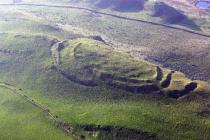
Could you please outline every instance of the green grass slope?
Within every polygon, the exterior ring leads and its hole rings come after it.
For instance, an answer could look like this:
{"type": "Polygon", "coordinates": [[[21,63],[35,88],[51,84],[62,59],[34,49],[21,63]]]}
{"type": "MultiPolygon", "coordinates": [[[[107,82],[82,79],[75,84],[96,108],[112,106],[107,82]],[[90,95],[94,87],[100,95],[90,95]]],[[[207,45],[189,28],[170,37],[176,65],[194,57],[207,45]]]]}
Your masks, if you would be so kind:
{"type": "MultiPolygon", "coordinates": [[[[102,42],[86,38],[81,38],[57,42],[52,37],[44,36],[17,34],[9,33],[11,34],[1,34],[1,42],[2,40],[0,62],[1,67],[0,71],[1,81],[11,84],[23,89],[23,93],[47,107],[51,112],[59,117],[62,121],[70,124],[76,128],[85,125],[96,125],[129,128],[148,132],[154,134],[160,139],[196,139],[204,139],[209,137],[209,132],[208,101],[201,103],[203,97],[208,98],[209,88],[208,84],[190,80],[181,73],[163,69],[145,61],[135,60],[124,54],[114,51],[107,45],[102,42]],[[196,98],[196,100],[183,101],[179,101],[167,97],[171,94],[186,93],[186,88],[188,97],[196,95],[202,99],[196,98]],[[188,90],[189,83],[197,83],[197,87],[193,90],[188,90]],[[206,114],[203,119],[200,114],[206,114]]],[[[101,135],[95,135],[100,132],[85,133],[86,137],[92,139],[102,139],[101,135]]],[[[174,96],[176,98],[181,96],[174,96]]]]}
{"type": "Polygon", "coordinates": [[[0,127],[0,139],[3,140],[58,140],[62,137],[63,140],[71,140],[71,138],[65,134],[65,133],[58,129],[48,117],[39,108],[37,108],[30,103],[29,103],[22,98],[11,91],[7,89],[0,87],[0,122],[1,122],[0,127]]]}
{"type": "MultiPolygon", "coordinates": [[[[12,84],[22,89],[23,94],[38,102],[49,109],[55,115],[64,122],[78,129],[78,133],[83,133],[87,139],[110,139],[110,135],[105,137],[98,128],[93,132],[83,132],[83,126],[97,126],[106,127],[110,125],[111,129],[118,128],[129,129],[137,131],[149,132],[149,134],[157,136],[159,139],[164,140],[168,139],[173,140],[189,140],[208,139],[210,133],[209,87],[207,83],[199,81],[194,81],[188,78],[182,73],[162,68],[142,60],[136,60],[125,54],[114,51],[111,46],[105,44],[99,41],[87,38],[82,38],[77,35],[58,29],[54,30],[49,27],[49,23],[31,20],[27,21],[23,20],[23,24],[19,25],[21,19],[11,20],[7,22],[5,21],[0,21],[1,26],[0,43],[0,81],[12,84]]],[[[6,125],[12,120],[6,120],[4,116],[5,124],[4,122],[5,134],[10,132],[10,125],[6,125]]],[[[27,134],[33,130],[20,130],[21,135],[31,138],[27,134]]],[[[22,120],[28,117],[24,111],[19,119],[22,120]]],[[[21,105],[14,105],[26,107],[21,101],[21,105]]],[[[13,136],[12,140],[20,137],[13,136]]],[[[56,135],[60,135],[60,132],[55,132],[56,135]]],[[[60,138],[65,139],[65,136],[59,136],[60,138]]],[[[14,120],[12,123],[17,124],[14,120]]],[[[2,111],[5,108],[1,107],[2,111]]]]}

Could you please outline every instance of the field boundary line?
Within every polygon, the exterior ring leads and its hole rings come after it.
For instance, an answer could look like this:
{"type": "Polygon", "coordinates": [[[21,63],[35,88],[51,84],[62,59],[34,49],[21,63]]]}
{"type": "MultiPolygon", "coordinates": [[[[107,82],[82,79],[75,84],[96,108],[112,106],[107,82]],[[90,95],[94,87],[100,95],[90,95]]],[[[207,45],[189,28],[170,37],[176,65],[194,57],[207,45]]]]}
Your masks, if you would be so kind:
{"type": "Polygon", "coordinates": [[[45,107],[29,97],[21,93],[22,89],[19,89],[12,85],[8,83],[0,82],[0,87],[5,88],[12,91],[14,93],[18,95],[36,107],[40,109],[49,116],[50,116],[56,126],[63,130],[65,133],[71,137],[72,137],[76,140],[81,140],[80,135],[76,134],[73,129],[74,128],[68,125],[69,126],[64,125],[67,123],[63,123],[60,119],[59,121],[58,117],[53,115],[47,107],[45,107]]]}
{"type": "Polygon", "coordinates": [[[187,29],[177,27],[168,25],[155,22],[149,21],[133,18],[122,16],[118,15],[105,12],[101,12],[97,10],[84,7],[81,7],[69,5],[56,5],[42,4],[38,4],[32,3],[34,4],[26,3],[19,3],[13,4],[15,3],[11,4],[13,3],[8,4],[4,4],[0,3],[0,6],[29,6],[33,7],[33,6],[37,7],[41,7],[58,8],[66,8],[82,10],[94,13],[95,14],[103,15],[117,18],[126,20],[131,21],[139,22],[152,25],[156,26],[160,26],[163,27],[168,28],[179,31],[187,32],[192,34],[201,36],[206,37],[210,37],[210,33],[209,35],[207,34],[202,33],[187,29]]]}

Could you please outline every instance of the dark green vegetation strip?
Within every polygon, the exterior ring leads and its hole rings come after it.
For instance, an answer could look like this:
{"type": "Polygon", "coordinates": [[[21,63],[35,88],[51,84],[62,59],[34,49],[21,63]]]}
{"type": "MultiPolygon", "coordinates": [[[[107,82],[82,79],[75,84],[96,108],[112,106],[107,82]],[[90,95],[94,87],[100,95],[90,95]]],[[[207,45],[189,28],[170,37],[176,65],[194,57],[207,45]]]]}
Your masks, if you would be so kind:
{"type": "Polygon", "coordinates": [[[190,30],[185,29],[172,26],[171,26],[164,24],[157,23],[144,20],[137,19],[126,17],[121,16],[108,13],[102,12],[95,10],[87,8],[74,6],[55,5],[43,4],[32,4],[23,3],[19,4],[0,4],[0,6],[30,6],[34,7],[32,6],[43,7],[47,7],[64,8],[69,8],[83,10],[95,13],[95,14],[99,14],[113,17],[126,20],[139,22],[153,25],[158,26],[160,26],[172,29],[186,32],[197,35],[206,37],[210,37],[210,35],[205,34],[197,32],[190,30]]]}

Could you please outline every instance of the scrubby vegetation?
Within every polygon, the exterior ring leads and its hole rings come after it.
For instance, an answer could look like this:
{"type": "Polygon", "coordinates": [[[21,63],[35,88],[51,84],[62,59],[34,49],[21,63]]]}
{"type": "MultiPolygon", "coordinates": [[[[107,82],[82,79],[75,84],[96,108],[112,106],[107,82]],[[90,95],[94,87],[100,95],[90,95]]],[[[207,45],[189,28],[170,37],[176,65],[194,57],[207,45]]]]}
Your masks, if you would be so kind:
{"type": "Polygon", "coordinates": [[[97,7],[102,8],[113,8],[111,9],[123,12],[136,12],[141,11],[144,7],[144,0],[113,0],[115,1],[111,0],[97,0],[99,1],[95,1],[97,2],[95,3],[97,7]]]}
{"type": "Polygon", "coordinates": [[[168,5],[163,2],[159,2],[161,3],[156,3],[154,7],[154,16],[156,17],[160,17],[163,21],[164,22],[171,24],[179,24],[185,26],[190,27],[195,30],[200,30],[199,28],[194,21],[190,19],[185,15],[184,16],[183,12],[176,9],[168,5]]]}

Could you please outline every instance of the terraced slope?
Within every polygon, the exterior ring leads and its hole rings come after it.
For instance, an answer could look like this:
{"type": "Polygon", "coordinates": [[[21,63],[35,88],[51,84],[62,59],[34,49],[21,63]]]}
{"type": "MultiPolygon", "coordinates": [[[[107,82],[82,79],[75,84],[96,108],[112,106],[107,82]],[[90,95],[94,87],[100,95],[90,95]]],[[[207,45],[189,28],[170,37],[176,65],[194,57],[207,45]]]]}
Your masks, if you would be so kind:
{"type": "Polygon", "coordinates": [[[140,93],[147,93],[164,94],[170,97],[176,98],[193,93],[197,93],[198,92],[204,94],[204,93],[209,94],[210,92],[209,88],[205,90],[205,87],[209,84],[198,81],[193,81],[188,78],[182,73],[161,68],[157,66],[142,60],[135,60],[127,55],[114,51],[107,45],[102,42],[91,39],[83,38],[62,42],[57,44],[53,47],[52,51],[55,57],[54,65],[53,69],[58,71],[65,77],[70,80],[83,85],[90,86],[96,86],[101,84],[105,84],[137,94],[140,93]]]}
{"type": "MultiPolygon", "coordinates": [[[[0,82],[9,83],[22,90],[23,94],[47,108],[64,123],[66,129],[73,130],[81,129],[75,132],[81,133],[88,139],[111,139],[115,136],[120,139],[133,139],[134,133],[141,138],[157,138],[163,140],[178,140],[176,139],[189,140],[208,139],[210,134],[210,111],[209,88],[208,84],[198,81],[193,81],[187,78],[181,73],[163,68],[141,60],[136,60],[125,54],[113,50],[114,46],[107,46],[115,41],[110,42],[106,38],[102,39],[95,36],[88,37],[90,35],[96,35],[98,32],[107,35],[111,38],[119,39],[119,48],[125,42],[129,41],[133,43],[137,42],[135,52],[143,46],[146,48],[153,47],[147,52],[154,53],[161,52],[161,60],[164,61],[173,55],[166,55],[165,49],[171,52],[177,51],[184,52],[186,48],[191,55],[182,61],[186,62],[180,66],[188,63],[189,58],[197,59],[194,54],[198,54],[201,56],[209,49],[198,49],[202,46],[208,45],[208,38],[190,35],[183,32],[177,32],[173,30],[164,29],[141,24],[135,24],[128,22],[124,23],[118,19],[99,17],[103,19],[103,23],[93,16],[83,12],[74,10],[58,8],[35,8],[22,6],[17,8],[8,6],[7,9],[1,9],[0,34],[0,82]],[[73,24],[68,27],[82,27],[81,30],[73,32],[60,28],[52,23],[60,23],[61,20],[65,24],[73,24]],[[98,31],[90,34],[81,34],[84,28],[88,31],[93,29],[98,31]],[[141,29],[141,36],[135,33],[140,31],[137,29],[141,29]],[[162,44],[162,38],[168,41],[162,44]],[[198,95],[193,100],[191,95],[198,95]],[[192,48],[189,46],[196,46],[196,51],[192,48]],[[181,46],[176,49],[172,46],[181,46]],[[174,42],[171,38],[177,38],[174,42]],[[112,27],[109,32],[108,26],[112,27]],[[39,18],[47,16],[42,20],[39,18]],[[192,100],[181,100],[183,98],[192,100]],[[81,36],[88,36],[82,39],[81,36]],[[86,25],[89,23],[91,28],[86,25]],[[178,97],[180,100],[173,99],[178,97]],[[120,31],[113,34],[111,34],[116,31],[120,31]]],[[[23,134],[30,133],[29,129],[25,130],[21,129],[20,131],[13,130],[14,134],[23,134]]],[[[55,133],[61,140],[63,132],[56,129],[55,133]]],[[[23,111],[20,118],[22,121],[27,115],[27,111],[23,111]]],[[[10,121],[3,119],[7,128],[10,121]]],[[[40,126],[35,127],[40,128],[45,127],[41,120],[40,126]]],[[[6,129],[3,134],[10,133],[10,129],[6,129]]],[[[203,57],[202,61],[205,66],[204,60],[209,60],[203,57]]],[[[21,107],[28,104],[21,103],[21,107]]],[[[3,96],[4,91],[0,91],[3,96]]],[[[15,135],[12,139],[17,139],[15,135]]],[[[141,53],[145,53],[142,49],[141,53]]],[[[177,62],[176,58],[173,62],[177,62]]],[[[37,137],[38,140],[42,138],[37,137]]]]}
{"type": "MultiPolygon", "coordinates": [[[[208,124],[209,118],[200,119],[200,114],[208,116],[209,112],[207,105],[208,101],[204,105],[203,98],[201,100],[189,100],[189,102],[180,102],[171,98],[164,98],[162,94],[168,95],[166,91],[171,88],[172,79],[177,80],[173,76],[176,72],[172,74],[171,70],[167,70],[147,62],[134,59],[120,52],[116,52],[103,42],[91,39],[85,38],[72,39],[60,41],[46,35],[40,35],[9,33],[3,33],[0,37],[2,51],[0,57],[0,81],[8,83],[22,89],[23,94],[36,101],[47,108],[65,124],[70,124],[74,129],[84,127],[85,131],[90,131],[84,134],[87,138],[101,140],[101,136],[107,137],[112,137],[118,131],[120,135],[119,138],[124,137],[128,137],[135,132],[139,132],[140,138],[143,132],[147,132],[161,139],[171,139],[184,138],[187,140],[192,137],[198,139],[202,139],[209,136],[209,126],[208,124]],[[148,86],[153,88],[148,90],[148,86]],[[154,94],[149,94],[149,90],[154,94]],[[104,131],[105,127],[109,130],[104,131]]],[[[199,84],[195,91],[201,90],[198,95],[203,95],[201,96],[208,100],[208,94],[203,94],[209,92],[205,92],[199,87],[204,87],[203,84],[199,84]]],[[[181,75],[180,77],[186,80],[186,83],[196,82],[188,79],[181,75]]],[[[180,87],[185,87],[185,84],[180,84],[180,87]]],[[[172,89],[179,89],[177,86],[172,89]]],[[[72,34],[71,38],[76,37],[72,34]]],[[[81,129],[76,132],[81,132],[81,129]]]]}

